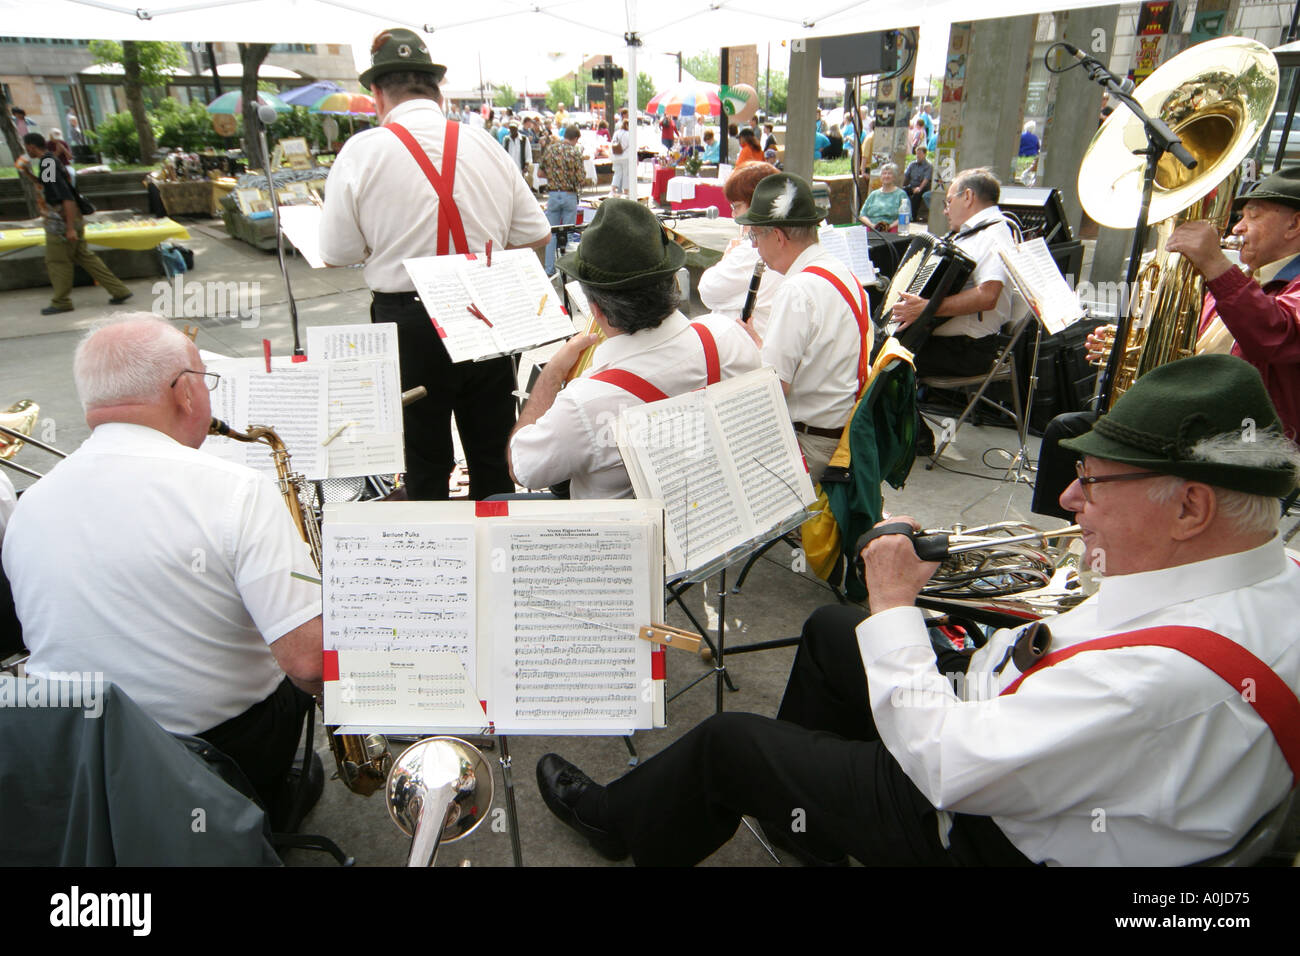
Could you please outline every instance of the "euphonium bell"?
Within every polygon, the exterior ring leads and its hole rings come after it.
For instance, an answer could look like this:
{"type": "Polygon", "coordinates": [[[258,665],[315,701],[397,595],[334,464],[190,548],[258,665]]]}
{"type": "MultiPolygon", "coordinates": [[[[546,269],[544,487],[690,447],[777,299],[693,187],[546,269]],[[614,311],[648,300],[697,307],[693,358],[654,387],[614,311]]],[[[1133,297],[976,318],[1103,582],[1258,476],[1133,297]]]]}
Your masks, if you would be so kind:
{"type": "Polygon", "coordinates": [[[407,865],[411,867],[432,867],[440,845],[460,839],[472,832],[487,816],[493,798],[493,781],[490,767],[481,752],[466,741],[453,737],[431,737],[419,741],[406,750],[393,765],[387,780],[387,804],[392,821],[412,839],[407,865]]]}

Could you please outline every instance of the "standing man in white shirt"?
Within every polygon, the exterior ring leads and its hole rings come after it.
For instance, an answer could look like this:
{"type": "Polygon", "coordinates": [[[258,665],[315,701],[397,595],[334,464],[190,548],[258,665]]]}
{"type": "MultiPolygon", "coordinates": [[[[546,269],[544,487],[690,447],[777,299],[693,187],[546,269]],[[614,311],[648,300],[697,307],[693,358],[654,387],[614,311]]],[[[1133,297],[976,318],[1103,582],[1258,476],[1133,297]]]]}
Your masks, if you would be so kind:
{"type": "Polygon", "coordinates": [[[554,355],[536,381],[510,440],[509,454],[513,477],[526,488],[543,489],[568,479],[572,499],[632,497],[633,490],[616,441],[618,415],[624,407],[677,395],[759,368],[759,353],[749,334],[736,320],[721,316],[689,322],[679,310],[676,276],[686,256],[647,207],[629,200],[610,199],[602,204],[577,250],[560,259],[558,269],[580,282],[593,316],[606,339],[597,348],[588,372],[565,386],[564,380],[585,349],[596,341],[595,335],[574,336],[554,355]]]}
{"type": "Polygon", "coordinates": [[[505,459],[506,440],[515,417],[513,365],[508,357],[453,365],[403,265],[404,258],[484,252],[490,242],[496,249],[545,246],[550,234],[547,222],[517,166],[491,135],[445,119],[439,87],[446,68],[433,62],[421,38],[407,29],[381,31],[372,45],[372,66],[360,76],[361,84],[373,90],[382,126],[353,136],[342,149],[328,177],[320,240],[322,258],[332,267],[364,262],[366,281],[372,292],[371,321],[397,323],[403,390],[425,385],[429,396],[404,408],[408,495],[415,499],[447,499],[454,459],[450,420],[453,413],[469,467],[471,498],[513,491],[505,459]]]}
{"type": "MultiPolygon", "coordinates": [[[[949,186],[944,207],[953,231],[947,237],[977,263],[972,274],[961,290],[944,298],[934,313],[949,320],[938,325],[917,353],[915,364],[918,377],[930,375],[978,375],[988,371],[999,351],[996,336],[1012,316],[1011,285],[997,249],[1014,245],[1014,238],[1009,223],[998,206],[1001,185],[987,168],[961,171],[949,186]]],[[[904,293],[892,312],[903,328],[915,321],[930,300],[904,293]]]]}
{"type": "Polygon", "coordinates": [[[121,688],[167,731],[204,737],[238,763],[276,819],[304,717],[322,681],[321,597],[318,573],[274,482],[250,468],[199,451],[211,423],[210,394],[217,376],[207,372],[193,343],[171,325],[145,312],[97,327],[78,345],[73,372],[91,436],[22,495],[6,532],[2,556],[34,675],[97,672],[121,688]]]}
{"type": "Polygon", "coordinates": [[[1079,477],[1061,497],[1081,525],[1089,564],[1106,566],[1100,592],[1070,611],[1049,619],[1051,651],[1031,665],[1020,652],[1031,626],[1000,631],[974,654],[935,650],[914,599],[937,565],[920,561],[908,537],[886,533],[863,550],[872,616],[847,606],[822,608],[808,620],[777,720],[741,713],[718,714],[624,777],[603,788],[556,754],[541,758],[537,779],[548,807],[609,859],[631,854],[641,865],[683,865],[703,860],[732,836],[743,813],[758,817],[773,840],[808,858],[831,862],[852,856],[867,865],[1187,865],[1226,853],[1291,791],[1300,763],[1294,738],[1300,680],[1300,567],[1287,556],[1277,530],[1279,498],[1300,479],[1300,451],[1285,438],[1258,374],[1235,356],[1203,355],[1164,365],[1141,378],[1089,434],[1068,443],[1084,455],[1079,477]],[[1244,448],[1241,422],[1251,418],[1261,427],[1244,448]]]}
{"type": "Polygon", "coordinates": [[[754,245],[767,267],[785,277],[772,304],[769,326],[761,344],[763,363],[774,368],[782,385],[796,433],[814,484],[820,481],[866,377],[873,335],[867,299],[862,284],[845,265],[821,248],[817,230],[823,214],[816,206],[809,184],[799,177],[782,173],[765,177],[755,189],[749,209],[734,220],[748,228],[754,245]]]}

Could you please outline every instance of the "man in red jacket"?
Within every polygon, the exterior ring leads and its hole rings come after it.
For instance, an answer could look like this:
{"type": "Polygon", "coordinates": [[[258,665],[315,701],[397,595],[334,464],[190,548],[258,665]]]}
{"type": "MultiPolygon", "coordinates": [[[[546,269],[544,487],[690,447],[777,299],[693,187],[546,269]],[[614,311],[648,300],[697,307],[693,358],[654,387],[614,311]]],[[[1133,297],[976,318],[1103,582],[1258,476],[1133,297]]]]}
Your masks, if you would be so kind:
{"type": "Polygon", "coordinates": [[[1189,222],[1174,230],[1167,250],[1181,253],[1208,281],[1202,326],[1203,330],[1215,312],[1236,341],[1231,353],[1247,360],[1259,373],[1289,437],[1300,435],[1300,166],[1279,171],[1263,180],[1253,192],[1236,200],[1236,207],[1244,206],[1242,218],[1232,231],[1245,239],[1239,256],[1250,275],[1233,265],[1220,250],[1218,233],[1208,222],[1189,222]]]}

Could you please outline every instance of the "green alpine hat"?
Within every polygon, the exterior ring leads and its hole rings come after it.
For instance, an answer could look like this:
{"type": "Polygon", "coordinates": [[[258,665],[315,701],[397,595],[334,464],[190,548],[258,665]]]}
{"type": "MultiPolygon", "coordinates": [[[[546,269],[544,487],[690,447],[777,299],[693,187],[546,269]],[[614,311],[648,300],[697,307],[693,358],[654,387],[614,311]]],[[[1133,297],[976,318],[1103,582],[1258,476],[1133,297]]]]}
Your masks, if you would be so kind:
{"type": "Polygon", "coordinates": [[[654,214],[646,206],[628,199],[609,199],[601,204],[592,223],[585,231],[577,250],[560,259],[556,266],[564,273],[593,288],[615,290],[641,285],[650,280],[676,273],[685,262],[685,250],[670,238],[654,214]]]}
{"type": "Polygon", "coordinates": [[[446,67],[432,62],[428,49],[421,38],[410,29],[392,28],[378,33],[371,44],[372,66],[359,76],[360,83],[369,90],[374,79],[389,73],[412,71],[432,74],[435,83],[441,83],[446,72],[446,67]]]}
{"type": "Polygon", "coordinates": [[[1258,372],[1241,358],[1220,354],[1205,354],[1171,362],[1147,373],[1122,395],[1109,413],[1101,417],[1087,434],[1060,442],[1062,447],[1088,455],[1244,493],[1280,497],[1288,495],[1296,486],[1295,473],[1280,463],[1269,465],[1251,459],[1251,443],[1257,431],[1282,428],[1258,372]],[[1241,435],[1241,460],[1224,463],[1193,460],[1190,450],[1200,439],[1230,433],[1241,435]]]}
{"type": "Polygon", "coordinates": [[[1300,165],[1280,170],[1262,180],[1253,191],[1237,197],[1233,203],[1233,209],[1239,209],[1249,200],[1265,200],[1300,209],[1300,165]]]}
{"type": "Polygon", "coordinates": [[[769,176],[760,181],[754,191],[749,209],[734,220],[739,224],[758,226],[817,226],[824,216],[817,206],[809,182],[799,177],[784,173],[777,173],[769,176]]]}

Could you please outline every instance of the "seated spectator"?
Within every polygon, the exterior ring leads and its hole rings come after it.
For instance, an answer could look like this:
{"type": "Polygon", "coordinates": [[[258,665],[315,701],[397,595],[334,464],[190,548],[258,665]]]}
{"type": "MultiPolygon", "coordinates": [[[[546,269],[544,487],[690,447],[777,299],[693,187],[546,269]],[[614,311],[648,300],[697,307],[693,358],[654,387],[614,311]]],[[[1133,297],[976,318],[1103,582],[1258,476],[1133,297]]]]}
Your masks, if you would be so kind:
{"type": "Polygon", "coordinates": [[[892,162],[883,166],[881,170],[881,187],[871,192],[863,203],[859,212],[859,218],[862,223],[872,228],[882,231],[897,231],[899,213],[903,204],[908,203],[907,193],[896,185],[898,166],[892,162]]]}

